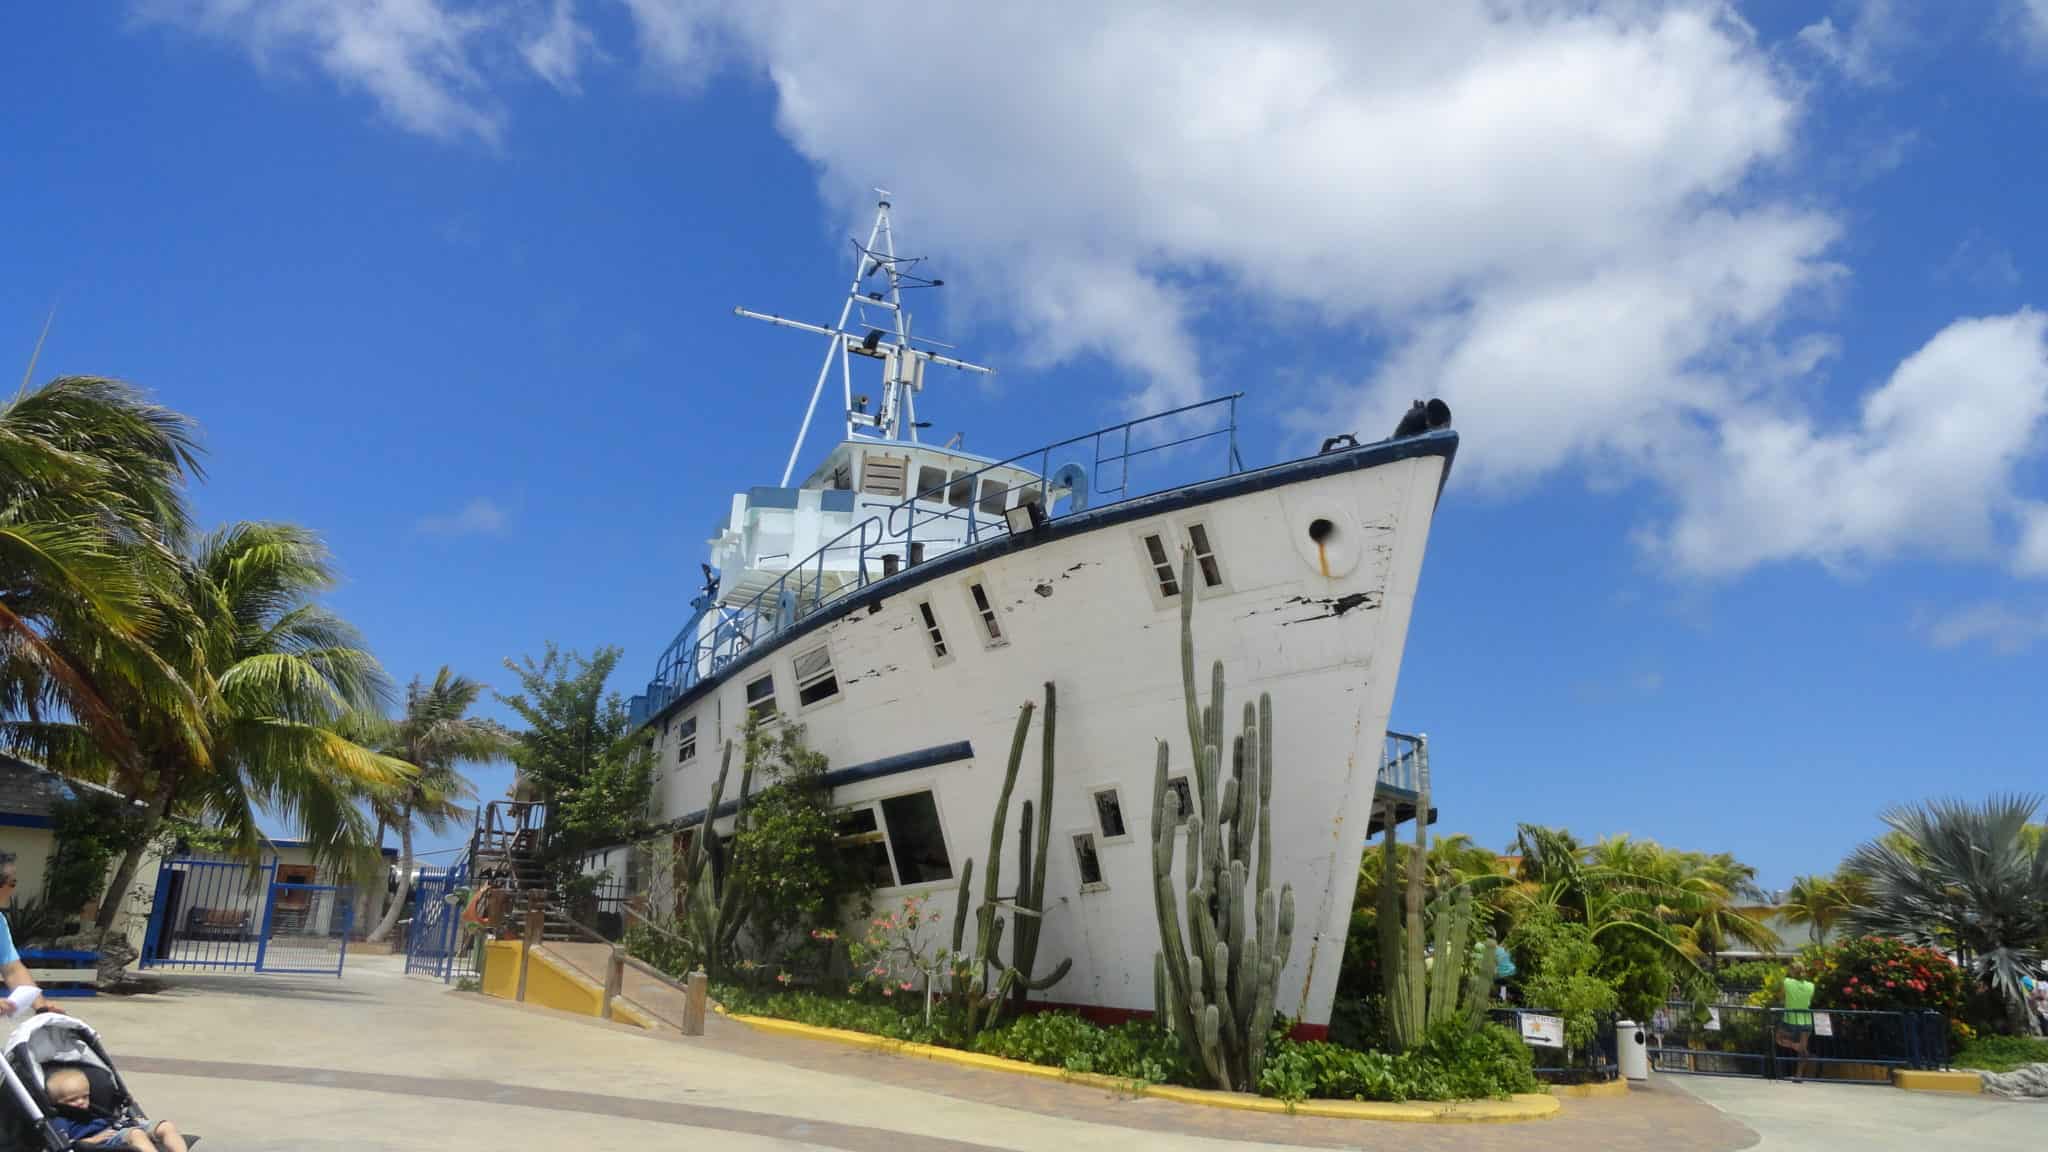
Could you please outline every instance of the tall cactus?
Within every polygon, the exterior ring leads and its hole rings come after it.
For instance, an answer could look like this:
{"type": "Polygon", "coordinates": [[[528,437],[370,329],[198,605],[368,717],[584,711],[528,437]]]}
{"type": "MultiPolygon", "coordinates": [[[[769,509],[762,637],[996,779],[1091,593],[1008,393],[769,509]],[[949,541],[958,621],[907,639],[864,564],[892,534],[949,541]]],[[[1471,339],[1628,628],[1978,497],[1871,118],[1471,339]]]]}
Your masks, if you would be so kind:
{"type": "MultiPolygon", "coordinates": [[[[1020,869],[1018,898],[1013,902],[1020,924],[1013,940],[1012,963],[1005,966],[998,957],[1006,923],[1000,914],[999,877],[1003,826],[1019,770],[1035,704],[1027,700],[1020,708],[998,803],[993,815],[981,903],[975,914],[976,933],[973,953],[965,952],[965,932],[974,866],[972,858],[963,863],[951,943],[953,961],[952,996],[962,1007],[963,1030],[969,1041],[982,1029],[996,1025],[1013,994],[1020,1004],[1026,991],[1047,989],[1065,977],[1072,962],[1066,958],[1043,980],[1032,980],[1029,969],[1035,958],[1042,908],[1047,837],[1041,829],[1034,873],[1031,835],[1034,823],[1030,801],[1024,801],[1019,853],[1020,869]],[[993,986],[987,981],[991,966],[997,970],[993,986]]],[[[1049,825],[1054,757],[1052,739],[1056,694],[1052,683],[1047,682],[1047,724],[1043,733],[1041,800],[1047,812],[1044,826],[1049,825]]]]}
{"type": "Polygon", "coordinates": [[[1012,966],[1019,975],[1013,989],[1014,1002],[1021,1007],[1029,991],[1046,989],[1063,978],[1072,962],[1065,959],[1046,980],[1035,983],[1032,979],[1043,923],[1044,896],[1047,872],[1056,757],[1057,693],[1055,684],[1047,680],[1043,685],[1045,697],[1041,733],[1041,772],[1035,846],[1033,840],[1034,809],[1030,800],[1023,801],[1019,837],[1019,881],[1018,906],[1031,914],[1021,915],[1012,948],[1012,966]]]}
{"type": "Polygon", "coordinates": [[[1396,826],[1391,818],[1383,835],[1377,914],[1382,979],[1386,1002],[1390,1045],[1398,1050],[1411,1050],[1423,1044],[1430,1029],[1448,1019],[1463,1018],[1475,1024],[1491,991],[1494,969],[1490,963],[1478,963],[1468,946],[1474,917],[1470,888],[1461,887],[1438,901],[1432,920],[1434,932],[1429,961],[1424,954],[1425,871],[1427,858],[1430,787],[1426,742],[1417,749],[1418,793],[1415,840],[1407,860],[1405,892],[1397,888],[1396,826]]]}
{"type": "MultiPolygon", "coordinates": [[[[719,771],[707,806],[685,862],[685,922],[701,954],[700,959],[713,975],[723,979],[727,969],[726,961],[744,921],[745,911],[734,859],[725,862],[723,884],[718,883],[719,868],[715,865],[715,825],[729,772],[734,743],[728,741],[723,744],[719,771]]],[[[748,755],[743,768],[740,796],[735,815],[735,846],[751,794],[755,765],[753,755],[748,755]]]]}
{"type": "Polygon", "coordinates": [[[1186,814],[1187,853],[1179,897],[1172,882],[1177,833],[1183,818],[1178,794],[1168,787],[1169,750],[1166,741],[1157,743],[1152,807],[1154,899],[1162,947],[1155,957],[1155,1003],[1191,1060],[1215,1086],[1228,1090],[1256,1091],[1282,969],[1291,948],[1295,901],[1289,884],[1276,897],[1271,887],[1272,702],[1267,694],[1244,706],[1241,730],[1231,743],[1232,769],[1229,779],[1220,779],[1225,717],[1225,688],[1222,662],[1213,663],[1208,705],[1200,704],[1196,684],[1192,621],[1194,578],[1192,553],[1183,548],[1180,652],[1189,741],[1194,756],[1196,812],[1186,814]]]}

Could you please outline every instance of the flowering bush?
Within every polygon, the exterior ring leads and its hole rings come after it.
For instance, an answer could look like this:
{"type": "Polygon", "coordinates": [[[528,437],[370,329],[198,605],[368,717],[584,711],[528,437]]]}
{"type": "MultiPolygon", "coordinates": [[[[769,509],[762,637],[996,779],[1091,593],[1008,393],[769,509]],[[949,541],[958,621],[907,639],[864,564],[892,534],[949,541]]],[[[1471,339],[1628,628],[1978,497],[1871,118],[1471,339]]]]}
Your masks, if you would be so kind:
{"type": "Polygon", "coordinates": [[[1869,936],[1808,949],[1795,967],[1795,973],[1815,983],[1817,1007],[1857,1010],[1938,1010],[1955,1018],[1964,1005],[1964,980],[1962,971],[1939,951],[1884,937],[1869,936]]]}
{"type": "MultiPolygon", "coordinates": [[[[940,922],[941,913],[927,908],[924,896],[907,896],[896,910],[872,918],[862,939],[848,943],[848,954],[857,980],[848,993],[857,994],[863,986],[876,988],[885,998],[930,987],[934,978],[948,971],[953,958],[949,950],[939,947],[936,939],[926,939],[920,929],[940,922]]],[[[822,929],[813,936],[825,934],[822,929]]]]}

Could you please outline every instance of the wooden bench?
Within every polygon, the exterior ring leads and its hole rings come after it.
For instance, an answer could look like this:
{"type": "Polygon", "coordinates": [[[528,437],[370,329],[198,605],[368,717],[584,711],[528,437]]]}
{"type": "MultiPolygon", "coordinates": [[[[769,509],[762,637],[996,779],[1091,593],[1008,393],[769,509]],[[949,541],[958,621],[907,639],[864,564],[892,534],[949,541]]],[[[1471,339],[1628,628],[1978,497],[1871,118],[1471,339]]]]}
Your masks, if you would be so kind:
{"type": "Polygon", "coordinates": [[[189,939],[242,940],[249,936],[250,914],[243,910],[194,907],[188,911],[182,935],[189,939]]]}

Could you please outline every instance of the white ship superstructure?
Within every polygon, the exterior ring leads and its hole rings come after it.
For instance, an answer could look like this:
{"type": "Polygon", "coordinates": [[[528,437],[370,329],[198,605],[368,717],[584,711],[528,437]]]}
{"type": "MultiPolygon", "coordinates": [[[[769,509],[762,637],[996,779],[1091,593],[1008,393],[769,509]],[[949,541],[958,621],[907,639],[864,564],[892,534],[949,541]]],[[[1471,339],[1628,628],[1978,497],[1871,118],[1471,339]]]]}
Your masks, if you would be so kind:
{"type": "MultiPolygon", "coordinates": [[[[950,912],[963,861],[984,855],[1017,707],[1051,681],[1059,687],[1058,773],[1040,964],[1072,958],[1069,975],[1035,1000],[1135,1011],[1151,1009],[1155,931],[1149,851],[1154,740],[1171,744],[1176,788],[1191,770],[1178,659],[1180,598],[1192,596],[1198,656],[1223,661],[1232,703],[1273,695],[1275,882],[1294,885],[1298,924],[1277,1007],[1311,1027],[1328,1021],[1360,858],[1370,831],[1413,815],[1413,783],[1385,765],[1386,726],[1432,518],[1457,442],[1442,404],[1419,405],[1394,438],[1364,445],[1338,436],[1314,456],[1251,470],[1238,457],[1235,394],[1131,421],[999,460],[921,442],[915,404],[931,369],[987,372],[913,335],[905,295],[936,284],[895,252],[885,195],[839,322],[830,327],[741,312],[825,336],[828,351],[781,485],[738,492],[709,549],[705,587],[634,709],[654,747],[660,777],[649,810],[681,831],[702,820],[720,755],[750,713],[793,719],[830,762],[835,801],[882,900],[923,892],[950,912]],[[836,367],[845,406],[840,438],[800,482],[790,485],[819,400],[836,367]],[[880,366],[879,403],[854,392],[855,364],[880,366]],[[1192,587],[1181,583],[1182,549],[1195,557],[1192,587]]],[[[1015,833],[1006,831],[1003,876],[1017,876],[1015,833]]]]}

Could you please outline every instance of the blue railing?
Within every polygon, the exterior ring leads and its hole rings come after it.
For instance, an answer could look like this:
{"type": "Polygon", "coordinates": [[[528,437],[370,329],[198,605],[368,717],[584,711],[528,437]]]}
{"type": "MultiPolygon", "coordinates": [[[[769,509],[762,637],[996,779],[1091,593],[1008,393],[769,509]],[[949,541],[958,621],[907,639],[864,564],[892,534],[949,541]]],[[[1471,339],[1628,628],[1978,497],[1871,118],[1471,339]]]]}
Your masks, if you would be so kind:
{"type": "Polygon", "coordinates": [[[738,609],[723,609],[708,638],[697,638],[689,628],[665,650],[644,696],[633,698],[631,716],[641,723],[703,678],[712,677],[756,645],[894,570],[890,558],[907,566],[920,560],[918,530],[926,528],[925,543],[975,544],[993,517],[976,497],[987,472],[1035,464],[1036,481],[1003,493],[1008,508],[1037,502],[1051,521],[1091,508],[1090,494],[1114,496],[1109,505],[1191,481],[1177,478],[1142,491],[1135,490],[1130,464],[1139,458],[1202,441],[1222,439],[1227,447],[1221,469],[1204,468],[1195,480],[1235,474],[1244,468],[1236,440],[1235,402],[1244,394],[1235,393],[1137,418],[1012,456],[915,493],[883,513],[860,521],[791,568],[738,609]],[[1183,434],[1191,413],[1221,411],[1221,426],[1183,434]],[[1164,442],[1133,444],[1133,432],[1171,420],[1164,442]],[[959,534],[931,532],[932,523],[961,519],[967,527],[959,534]],[[969,497],[958,506],[945,506],[948,494],[964,485],[969,497]],[[827,568],[831,557],[852,558],[851,568],[827,568]],[[1062,487],[1069,497],[1057,507],[1047,497],[1062,487]],[[1101,483],[1102,476],[1112,465],[1117,473],[1114,486],[1101,483]],[[886,570],[879,576],[871,571],[871,559],[886,570]],[[1078,448],[1088,446],[1085,467],[1078,448]]]}

